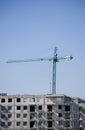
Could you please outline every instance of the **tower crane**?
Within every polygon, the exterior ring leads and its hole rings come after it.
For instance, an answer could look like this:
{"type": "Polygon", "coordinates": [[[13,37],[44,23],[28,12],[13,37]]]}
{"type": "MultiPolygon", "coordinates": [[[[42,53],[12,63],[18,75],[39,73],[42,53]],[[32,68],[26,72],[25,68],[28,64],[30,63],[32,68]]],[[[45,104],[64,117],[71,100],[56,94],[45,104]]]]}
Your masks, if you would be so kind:
{"type": "Polygon", "coordinates": [[[42,58],[30,59],[16,60],[10,60],[6,62],[9,63],[16,63],[27,62],[40,61],[53,61],[53,66],[52,79],[52,94],[56,94],[56,62],[59,62],[61,60],[65,60],[69,61],[73,59],[73,57],[71,56],[62,57],[58,57],[57,52],[57,47],[54,48],[54,53],[53,57],[47,58],[42,58]]]}

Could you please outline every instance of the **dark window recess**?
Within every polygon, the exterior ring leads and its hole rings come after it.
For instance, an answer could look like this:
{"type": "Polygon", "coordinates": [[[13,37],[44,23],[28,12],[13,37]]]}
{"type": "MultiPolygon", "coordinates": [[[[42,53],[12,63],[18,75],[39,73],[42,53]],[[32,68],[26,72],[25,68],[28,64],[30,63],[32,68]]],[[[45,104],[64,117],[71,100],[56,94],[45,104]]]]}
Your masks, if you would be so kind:
{"type": "Polygon", "coordinates": [[[52,113],[47,113],[47,119],[52,119],[52,113]]]}
{"type": "Polygon", "coordinates": [[[8,110],[12,110],[12,106],[8,106],[8,110]]]}
{"type": "Polygon", "coordinates": [[[9,97],[8,102],[12,102],[12,98],[10,98],[9,97]]]}
{"type": "Polygon", "coordinates": [[[17,102],[20,102],[22,100],[19,98],[17,98],[17,102]]]}
{"type": "Polygon", "coordinates": [[[19,126],[20,126],[20,122],[16,122],[16,125],[19,126]]]}
{"type": "Polygon", "coordinates": [[[62,121],[59,121],[59,126],[62,125],[62,121]]]}
{"type": "Polygon", "coordinates": [[[34,114],[30,114],[30,120],[35,118],[37,116],[34,114]]]}
{"type": "Polygon", "coordinates": [[[12,116],[12,114],[8,114],[8,118],[11,118],[12,116]]]}
{"type": "Polygon", "coordinates": [[[48,127],[52,127],[52,121],[48,121],[48,127]]]}
{"type": "Polygon", "coordinates": [[[62,109],[62,106],[60,105],[59,104],[58,109],[62,109]]]}
{"type": "Polygon", "coordinates": [[[5,127],[5,122],[1,122],[1,126],[4,127],[5,127]]]}
{"type": "Polygon", "coordinates": [[[70,127],[70,122],[68,121],[65,122],[65,127],[70,127]]]}
{"type": "Polygon", "coordinates": [[[27,122],[23,122],[23,126],[27,126],[27,122]]]}
{"type": "Polygon", "coordinates": [[[27,116],[27,114],[23,114],[23,118],[26,118],[27,116]]]}
{"type": "Polygon", "coordinates": [[[35,98],[31,98],[33,99],[33,102],[35,102],[35,98]]]}
{"type": "Polygon", "coordinates": [[[59,117],[62,117],[62,113],[59,113],[59,117]]]}
{"type": "Polygon", "coordinates": [[[5,106],[1,106],[1,110],[6,110],[5,106]]]}
{"type": "Polygon", "coordinates": [[[52,106],[50,105],[48,105],[47,108],[48,111],[52,111],[52,106]]]}
{"type": "Polygon", "coordinates": [[[42,106],[38,106],[38,109],[41,110],[42,110],[42,106]]]}
{"type": "Polygon", "coordinates": [[[19,106],[17,106],[17,110],[20,110],[22,108],[19,106]]]}
{"type": "Polygon", "coordinates": [[[5,102],[5,98],[1,99],[1,102],[4,103],[5,102]]]}
{"type": "Polygon", "coordinates": [[[20,114],[15,115],[18,117],[16,118],[20,118],[20,114]]]}
{"type": "Polygon", "coordinates": [[[70,113],[65,113],[65,119],[70,119],[70,113]]]}
{"type": "Polygon", "coordinates": [[[8,126],[11,126],[12,124],[12,122],[8,122],[8,126]]]}
{"type": "Polygon", "coordinates": [[[5,114],[1,114],[1,118],[5,118],[5,114]]]}
{"type": "Polygon", "coordinates": [[[23,110],[27,110],[27,106],[23,106],[23,110]]]}
{"type": "Polygon", "coordinates": [[[31,121],[30,124],[30,128],[33,128],[35,124],[35,121],[31,121]]]}
{"type": "Polygon", "coordinates": [[[35,112],[35,107],[36,106],[32,105],[30,107],[30,112],[35,112]]]}
{"type": "Polygon", "coordinates": [[[70,111],[70,106],[68,105],[66,106],[65,107],[65,111],[70,111]]]}
{"type": "Polygon", "coordinates": [[[42,126],[42,123],[44,122],[40,121],[38,123],[39,126],[42,126]]]}
{"type": "Polygon", "coordinates": [[[42,113],[39,113],[38,117],[41,118],[42,118],[42,113]]]}

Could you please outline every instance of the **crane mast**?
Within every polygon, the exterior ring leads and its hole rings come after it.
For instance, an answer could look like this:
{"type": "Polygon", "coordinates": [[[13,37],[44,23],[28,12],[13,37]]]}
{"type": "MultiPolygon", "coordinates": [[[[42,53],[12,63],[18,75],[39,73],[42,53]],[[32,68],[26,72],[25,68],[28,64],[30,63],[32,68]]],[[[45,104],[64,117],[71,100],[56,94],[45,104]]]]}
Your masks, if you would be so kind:
{"type": "Polygon", "coordinates": [[[71,56],[62,57],[58,57],[57,52],[57,47],[54,48],[54,53],[53,57],[49,58],[44,58],[30,59],[16,60],[10,60],[6,62],[9,63],[18,63],[27,62],[40,61],[53,61],[53,66],[52,79],[52,94],[56,94],[56,62],[59,62],[61,60],[67,60],[69,61],[74,58],[71,56]]]}
{"type": "Polygon", "coordinates": [[[57,55],[56,51],[57,53],[57,48],[54,48],[54,52],[53,63],[53,70],[52,83],[52,94],[56,94],[56,65],[57,59],[57,55]]]}

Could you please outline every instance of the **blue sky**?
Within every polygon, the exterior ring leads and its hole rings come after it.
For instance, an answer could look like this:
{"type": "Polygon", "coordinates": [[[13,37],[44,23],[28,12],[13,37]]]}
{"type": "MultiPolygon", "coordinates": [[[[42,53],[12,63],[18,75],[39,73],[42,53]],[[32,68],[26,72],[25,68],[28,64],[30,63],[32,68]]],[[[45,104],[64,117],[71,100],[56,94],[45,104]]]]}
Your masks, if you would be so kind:
{"type": "Polygon", "coordinates": [[[64,60],[58,63],[57,62],[56,79],[57,84],[56,93],[60,94],[64,94],[75,97],[85,98],[85,1],[83,0],[24,0],[0,0],[0,92],[11,94],[46,94],[50,93],[51,89],[52,81],[52,62],[44,61],[46,62],[32,62],[16,64],[6,64],[6,61],[10,59],[14,60],[15,59],[27,59],[32,58],[49,57],[53,57],[54,46],[58,47],[58,52],[57,50],[59,56],[73,55],[74,59],[72,61],[68,62],[64,60]]]}

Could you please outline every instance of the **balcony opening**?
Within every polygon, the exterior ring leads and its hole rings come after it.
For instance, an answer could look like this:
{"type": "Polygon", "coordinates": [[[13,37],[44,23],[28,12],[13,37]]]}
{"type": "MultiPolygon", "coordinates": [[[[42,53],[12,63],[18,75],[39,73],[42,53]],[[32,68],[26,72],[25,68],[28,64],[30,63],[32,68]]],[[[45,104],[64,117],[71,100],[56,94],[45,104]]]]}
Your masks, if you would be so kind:
{"type": "Polygon", "coordinates": [[[65,107],[65,111],[70,111],[70,106],[68,105],[66,106],[65,107]]]}
{"type": "Polygon", "coordinates": [[[5,98],[4,98],[0,100],[2,101],[0,102],[5,103],[5,98]]]}
{"type": "Polygon", "coordinates": [[[6,110],[6,107],[5,106],[1,106],[1,110],[4,111],[6,110]]]}
{"type": "Polygon", "coordinates": [[[35,107],[36,106],[32,105],[30,107],[30,112],[35,112],[35,107]]]}
{"type": "Polygon", "coordinates": [[[19,98],[17,98],[17,102],[20,102],[22,100],[19,98]]]}
{"type": "Polygon", "coordinates": [[[16,125],[19,126],[20,126],[20,122],[16,122],[16,125]]]}
{"type": "Polygon", "coordinates": [[[8,111],[12,110],[12,106],[8,106],[8,111]]]}
{"type": "Polygon", "coordinates": [[[42,116],[42,113],[39,113],[38,117],[41,118],[42,118],[43,114],[42,116]]]}
{"type": "Polygon", "coordinates": [[[12,102],[12,98],[9,98],[8,101],[9,103],[12,102]]]}
{"type": "Polygon", "coordinates": [[[12,122],[8,122],[8,126],[11,126],[12,124],[12,122]]]}
{"type": "Polygon", "coordinates": [[[27,118],[27,114],[23,114],[23,118],[27,118]]]}
{"type": "Polygon", "coordinates": [[[27,126],[27,122],[25,120],[23,123],[23,126],[27,126]]]}
{"type": "Polygon", "coordinates": [[[40,126],[42,126],[43,122],[41,121],[39,121],[38,124],[40,126]]]}
{"type": "Polygon", "coordinates": [[[62,106],[60,105],[59,104],[58,109],[62,109],[62,106]]]}
{"type": "Polygon", "coordinates": [[[30,116],[30,120],[32,120],[37,116],[35,114],[31,113],[30,116]]]}
{"type": "Polygon", "coordinates": [[[37,107],[39,108],[37,109],[42,110],[42,106],[41,105],[37,107]]]}
{"type": "Polygon", "coordinates": [[[1,114],[1,117],[2,119],[5,118],[5,114],[1,114]]]}
{"type": "Polygon", "coordinates": [[[65,113],[65,119],[70,119],[70,113],[65,113]]]}
{"type": "Polygon", "coordinates": [[[59,117],[62,117],[62,113],[59,113],[59,117]]]}
{"type": "Polygon", "coordinates": [[[48,121],[47,124],[48,122],[48,127],[52,127],[52,121],[48,121]]]}
{"type": "Polygon", "coordinates": [[[27,110],[27,106],[23,106],[23,110],[27,110]]]}
{"type": "Polygon", "coordinates": [[[47,113],[47,119],[52,119],[52,113],[47,113]]]}
{"type": "Polygon", "coordinates": [[[17,110],[21,110],[21,106],[17,106],[17,110]]]}
{"type": "Polygon", "coordinates": [[[18,118],[20,118],[21,115],[19,113],[15,116],[18,118]]]}
{"type": "Polygon", "coordinates": [[[65,122],[65,127],[70,127],[70,122],[68,121],[65,122]]]}
{"type": "Polygon", "coordinates": [[[1,122],[1,126],[3,127],[7,126],[5,124],[5,122],[1,122]]]}
{"type": "Polygon", "coordinates": [[[33,128],[35,125],[35,121],[31,121],[30,124],[30,128],[33,128]]]}
{"type": "Polygon", "coordinates": [[[48,111],[52,112],[52,105],[48,105],[47,108],[48,111]]]}
{"type": "Polygon", "coordinates": [[[12,114],[8,114],[8,118],[11,118],[12,116],[12,114]]]}

